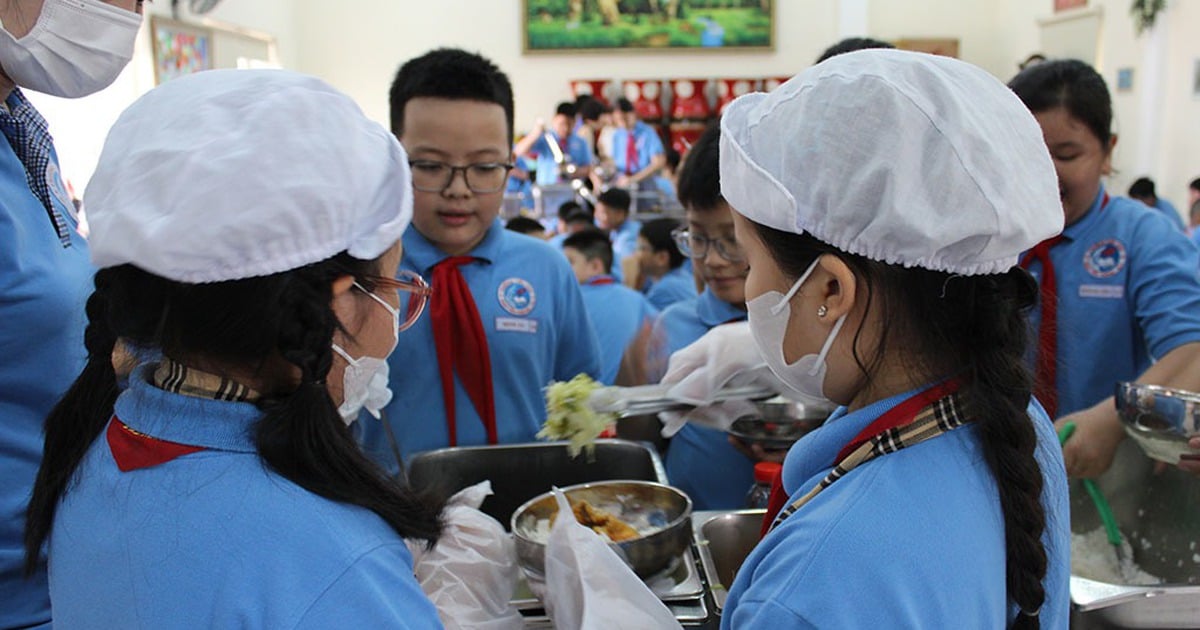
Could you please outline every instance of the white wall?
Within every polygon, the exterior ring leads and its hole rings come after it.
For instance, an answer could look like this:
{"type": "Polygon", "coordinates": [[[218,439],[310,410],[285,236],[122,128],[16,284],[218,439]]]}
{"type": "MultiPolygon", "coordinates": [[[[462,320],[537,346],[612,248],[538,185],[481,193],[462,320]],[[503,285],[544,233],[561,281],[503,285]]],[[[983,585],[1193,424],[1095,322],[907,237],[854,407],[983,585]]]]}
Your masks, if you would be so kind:
{"type": "Polygon", "coordinates": [[[537,117],[550,117],[557,102],[570,97],[569,79],[612,78],[756,77],[793,74],[811,64],[822,50],[837,38],[837,3],[833,0],[776,0],[778,31],[774,53],[716,53],[701,51],[692,53],[523,55],[521,51],[521,0],[446,0],[418,3],[389,0],[357,0],[349,11],[346,3],[323,0],[294,0],[298,38],[305,43],[298,59],[300,69],[321,76],[354,97],[371,117],[387,125],[387,90],[400,63],[437,46],[452,46],[480,52],[490,58],[508,74],[514,85],[517,129],[527,129],[537,117]]]}

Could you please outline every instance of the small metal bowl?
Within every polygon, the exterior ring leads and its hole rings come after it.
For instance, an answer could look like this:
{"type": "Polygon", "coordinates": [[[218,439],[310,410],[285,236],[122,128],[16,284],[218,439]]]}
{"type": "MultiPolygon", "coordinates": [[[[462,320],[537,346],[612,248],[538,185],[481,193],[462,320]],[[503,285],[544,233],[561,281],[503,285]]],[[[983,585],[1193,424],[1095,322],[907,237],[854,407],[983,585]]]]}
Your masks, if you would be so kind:
{"type": "Polygon", "coordinates": [[[1136,383],[1122,382],[1117,384],[1115,394],[1118,413],[1125,431],[1150,458],[1177,465],[1181,457],[1200,459],[1200,452],[1188,447],[1188,438],[1200,435],[1200,393],[1136,383]]]}
{"type": "Polygon", "coordinates": [[[734,421],[727,432],[748,445],[759,445],[766,450],[784,450],[788,449],[816,426],[801,422],[781,422],[769,421],[753,416],[745,416],[734,421]]]}
{"type": "MultiPolygon", "coordinates": [[[[683,553],[692,541],[691,524],[692,500],[677,488],[651,482],[620,480],[577,485],[561,489],[570,501],[586,500],[594,506],[605,510],[639,530],[650,529],[639,525],[650,524],[652,532],[633,539],[609,544],[640,578],[645,578],[660,572],[683,553]]],[[[539,528],[539,521],[548,521],[559,509],[552,493],[544,493],[517,508],[510,521],[519,564],[526,573],[539,580],[544,579],[545,532],[539,528]]]]}

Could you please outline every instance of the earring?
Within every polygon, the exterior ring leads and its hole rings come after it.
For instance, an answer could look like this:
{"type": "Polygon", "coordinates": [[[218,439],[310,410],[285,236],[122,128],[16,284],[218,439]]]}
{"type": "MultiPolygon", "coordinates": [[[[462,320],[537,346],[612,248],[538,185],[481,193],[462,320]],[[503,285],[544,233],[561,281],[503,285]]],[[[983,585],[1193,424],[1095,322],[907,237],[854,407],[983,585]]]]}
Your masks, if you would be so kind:
{"type": "Polygon", "coordinates": [[[825,317],[828,311],[828,309],[825,305],[821,305],[818,309],[817,314],[819,318],[825,317]]]}

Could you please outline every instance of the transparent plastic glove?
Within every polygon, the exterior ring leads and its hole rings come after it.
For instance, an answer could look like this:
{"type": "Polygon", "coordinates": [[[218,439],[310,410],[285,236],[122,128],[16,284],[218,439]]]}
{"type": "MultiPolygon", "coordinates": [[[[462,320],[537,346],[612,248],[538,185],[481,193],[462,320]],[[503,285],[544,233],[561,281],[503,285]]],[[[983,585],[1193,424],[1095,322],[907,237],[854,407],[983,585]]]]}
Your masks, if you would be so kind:
{"type": "Polygon", "coordinates": [[[557,518],[551,530],[545,554],[546,579],[543,600],[548,614],[558,630],[610,630],[616,628],[624,630],[656,630],[682,627],[667,607],[599,535],[576,521],[565,495],[554,489],[560,514],[570,518],[557,518]]]}
{"type": "Polygon", "coordinates": [[[735,419],[755,412],[754,406],[747,401],[714,402],[717,392],[727,387],[761,386],[777,393],[787,389],[775,376],[761,357],[751,333],[748,322],[736,322],[715,327],[693,343],[670,356],[668,370],[661,383],[673,385],[668,392],[668,397],[697,407],[687,412],[665,412],[658,414],[664,425],[662,436],[669,437],[675,434],[687,421],[726,431],[735,419]]]}
{"type": "Polygon", "coordinates": [[[437,608],[441,621],[447,629],[517,630],[524,627],[523,616],[510,604],[519,578],[514,543],[509,535],[496,520],[478,510],[484,499],[492,493],[490,482],[486,481],[460,491],[450,499],[443,513],[446,526],[443,535],[432,550],[425,550],[424,541],[407,541],[414,560],[414,572],[423,590],[437,608]]]}

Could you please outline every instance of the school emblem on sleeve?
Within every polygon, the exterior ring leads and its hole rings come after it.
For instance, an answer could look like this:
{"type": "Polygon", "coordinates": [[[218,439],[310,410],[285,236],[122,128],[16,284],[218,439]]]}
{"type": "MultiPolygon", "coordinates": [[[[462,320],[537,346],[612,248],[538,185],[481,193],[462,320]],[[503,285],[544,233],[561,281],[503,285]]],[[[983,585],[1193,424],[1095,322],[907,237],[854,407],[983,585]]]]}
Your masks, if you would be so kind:
{"type": "Polygon", "coordinates": [[[1122,270],[1127,261],[1127,253],[1125,247],[1118,239],[1108,239],[1096,243],[1089,248],[1084,255],[1083,260],[1084,267],[1091,276],[1098,278],[1107,278],[1115,275],[1122,270]]]}
{"type": "Polygon", "coordinates": [[[536,303],[536,296],[533,286],[526,280],[514,277],[504,280],[499,286],[497,293],[500,304],[508,313],[518,316],[528,315],[534,308],[536,303]]]}

